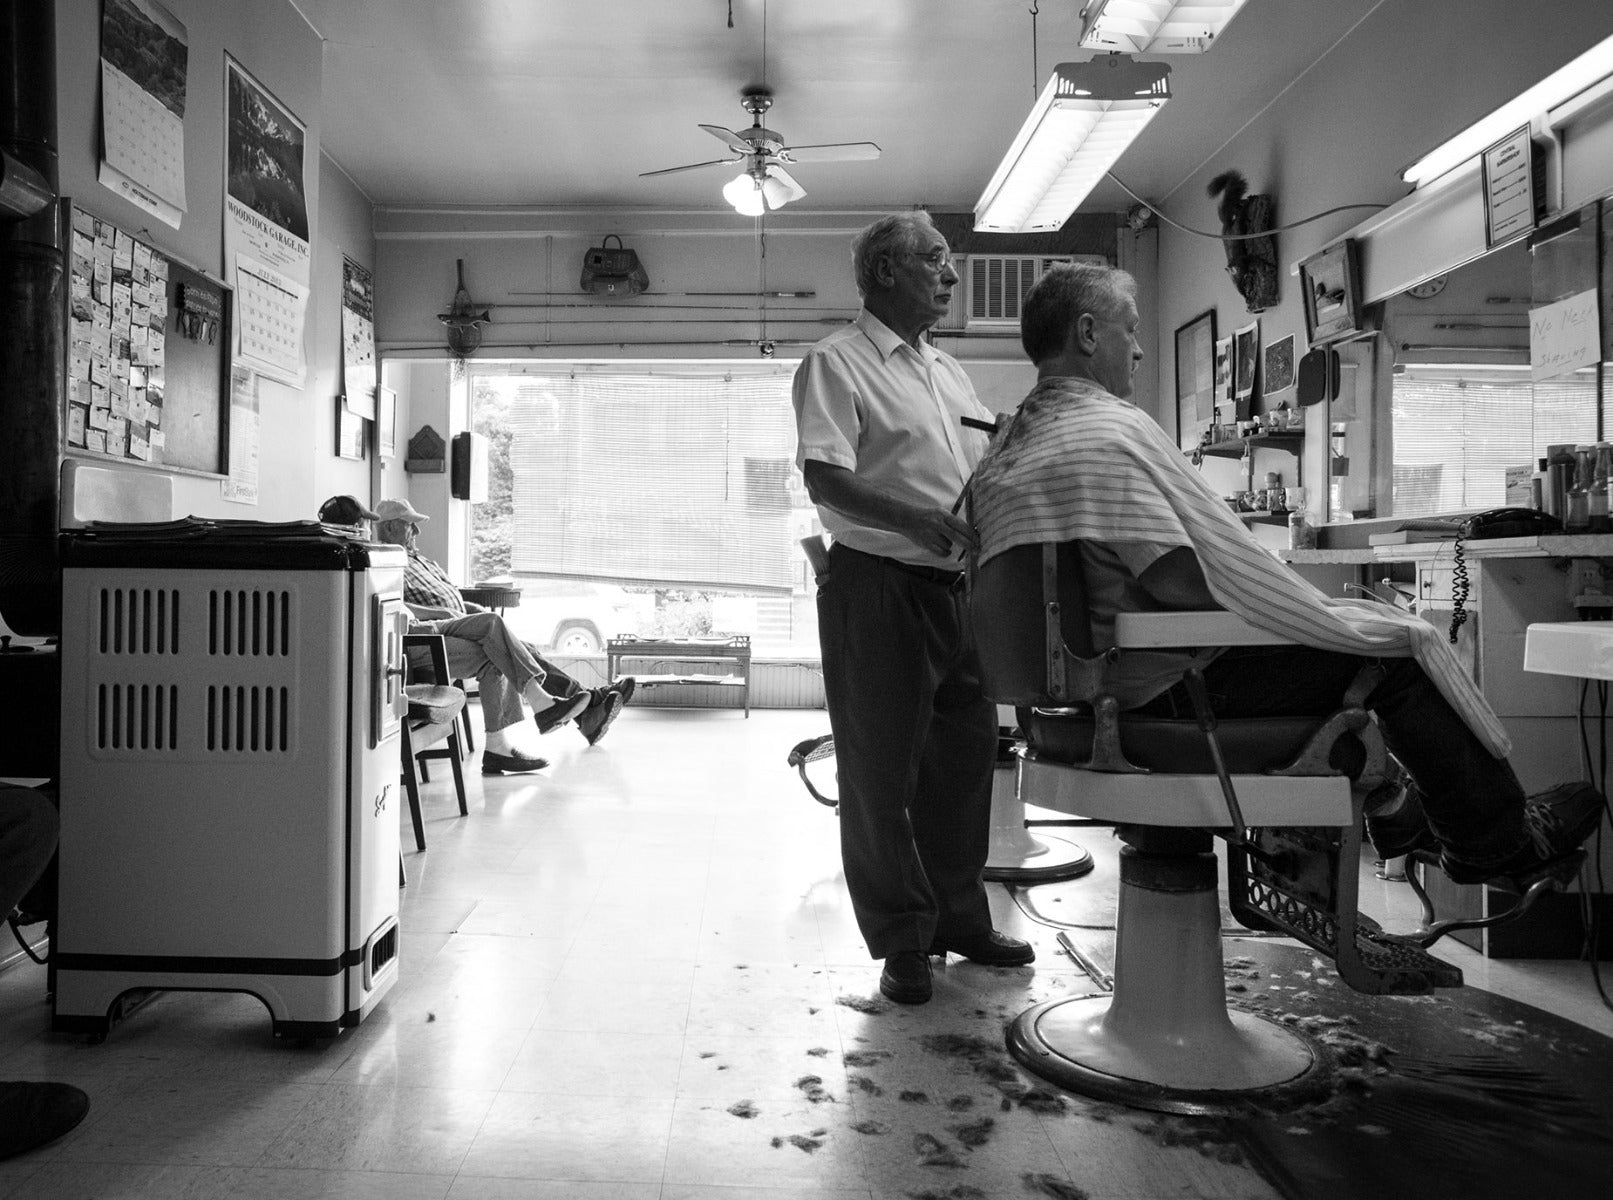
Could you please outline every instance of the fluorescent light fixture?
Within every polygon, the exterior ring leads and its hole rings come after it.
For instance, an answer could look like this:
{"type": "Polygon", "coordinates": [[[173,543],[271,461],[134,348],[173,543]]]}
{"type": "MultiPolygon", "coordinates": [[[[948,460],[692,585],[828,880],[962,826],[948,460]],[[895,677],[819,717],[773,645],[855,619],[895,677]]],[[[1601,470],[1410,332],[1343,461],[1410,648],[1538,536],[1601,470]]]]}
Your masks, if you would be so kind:
{"type": "Polygon", "coordinates": [[[1027,232],[1058,230],[1170,97],[1167,64],[1139,63],[1122,54],[1111,54],[1087,62],[1059,64],[975,207],[975,231],[1027,232]]]}
{"type": "Polygon", "coordinates": [[[1126,53],[1203,53],[1243,6],[1245,0],[1088,0],[1080,15],[1082,30],[1079,43],[1083,48],[1126,53]]]}
{"type": "Polygon", "coordinates": [[[1428,153],[1401,172],[1402,179],[1416,186],[1430,182],[1478,155],[1502,137],[1595,84],[1613,73],[1613,36],[1600,42],[1521,94],[1428,153]]]}

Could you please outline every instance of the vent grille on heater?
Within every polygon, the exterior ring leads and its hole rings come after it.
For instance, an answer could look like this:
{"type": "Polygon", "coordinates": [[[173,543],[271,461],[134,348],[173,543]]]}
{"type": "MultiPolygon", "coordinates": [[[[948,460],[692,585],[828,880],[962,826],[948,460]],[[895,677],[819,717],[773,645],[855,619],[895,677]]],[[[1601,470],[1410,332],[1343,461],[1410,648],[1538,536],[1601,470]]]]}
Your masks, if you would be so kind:
{"type": "Polygon", "coordinates": [[[215,589],[209,595],[209,638],[208,653],[215,656],[264,657],[287,656],[291,653],[290,592],[273,590],[215,589]]]}
{"type": "Polygon", "coordinates": [[[178,690],[177,685],[128,684],[101,684],[98,689],[97,724],[98,748],[105,750],[172,750],[177,748],[178,690]]]}
{"type": "Polygon", "coordinates": [[[288,750],[290,716],[288,688],[212,685],[207,690],[207,750],[215,751],[284,753],[288,750]]]}
{"type": "Polygon", "coordinates": [[[104,654],[172,655],[179,652],[179,594],[177,590],[142,588],[101,589],[99,596],[99,651],[104,654]]]}

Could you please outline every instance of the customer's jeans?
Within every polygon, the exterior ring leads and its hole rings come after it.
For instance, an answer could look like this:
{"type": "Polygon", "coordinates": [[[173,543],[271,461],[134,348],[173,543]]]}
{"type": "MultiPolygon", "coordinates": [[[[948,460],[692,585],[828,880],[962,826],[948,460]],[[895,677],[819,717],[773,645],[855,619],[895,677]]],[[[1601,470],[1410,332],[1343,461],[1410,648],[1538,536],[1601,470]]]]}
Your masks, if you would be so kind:
{"type": "MultiPolygon", "coordinates": [[[[1231,647],[1203,670],[1213,712],[1222,719],[1293,715],[1324,715],[1336,709],[1361,667],[1371,667],[1378,677],[1364,704],[1375,717],[1390,750],[1416,781],[1431,828],[1443,847],[1464,863],[1481,868],[1499,863],[1524,845],[1523,789],[1508,761],[1491,755],[1413,658],[1368,659],[1304,646],[1231,647]]],[[[1180,683],[1137,711],[1156,715],[1192,716],[1191,701],[1180,683]]]]}
{"type": "Polygon", "coordinates": [[[585,689],[561,669],[537,654],[535,648],[517,638],[498,614],[483,612],[419,623],[418,629],[443,635],[450,674],[452,678],[476,677],[485,730],[491,733],[513,726],[523,721],[522,697],[526,685],[536,679],[544,691],[558,699],[570,698],[585,689]]]}

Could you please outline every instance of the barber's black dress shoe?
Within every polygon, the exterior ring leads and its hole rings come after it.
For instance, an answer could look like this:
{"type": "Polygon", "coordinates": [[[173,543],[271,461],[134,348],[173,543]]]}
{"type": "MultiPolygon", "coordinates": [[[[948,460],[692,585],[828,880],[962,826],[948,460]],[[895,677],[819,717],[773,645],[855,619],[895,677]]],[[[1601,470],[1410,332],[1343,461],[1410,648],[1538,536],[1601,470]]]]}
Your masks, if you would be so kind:
{"type": "Polygon", "coordinates": [[[880,992],[895,1003],[912,1005],[925,1003],[930,1000],[932,993],[931,969],[927,956],[920,951],[898,951],[886,956],[880,980],[880,992]]]}
{"type": "Polygon", "coordinates": [[[980,964],[996,967],[1010,967],[1026,965],[1034,961],[1036,953],[1030,943],[989,929],[986,933],[959,938],[950,938],[937,934],[932,941],[930,954],[936,956],[955,954],[980,964]]]}
{"type": "Polygon", "coordinates": [[[79,1088],[55,1082],[21,1081],[0,1081],[0,1160],[11,1158],[42,1146],[67,1133],[82,1121],[89,1108],[89,1097],[79,1088]]]}
{"type": "Polygon", "coordinates": [[[481,769],[483,775],[498,775],[508,773],[522,773],[543,769],[549,765],[549,761],[541,757],[526,754],[518,749],[506,754],[483,750],[481,769]]]}

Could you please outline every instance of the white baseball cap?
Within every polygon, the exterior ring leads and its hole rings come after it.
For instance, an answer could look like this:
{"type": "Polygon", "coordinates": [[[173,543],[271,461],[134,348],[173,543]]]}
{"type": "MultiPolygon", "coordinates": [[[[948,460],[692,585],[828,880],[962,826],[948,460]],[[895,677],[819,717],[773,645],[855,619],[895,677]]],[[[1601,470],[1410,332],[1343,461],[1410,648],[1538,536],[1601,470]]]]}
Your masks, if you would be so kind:
{"type": "Polygon", "coordinates": [[[379,520],[403,520],[421,522],[429,520],[428,516],[417,511],[405,500],[385,499],[376,505],[375,511],[379,520]]]}

